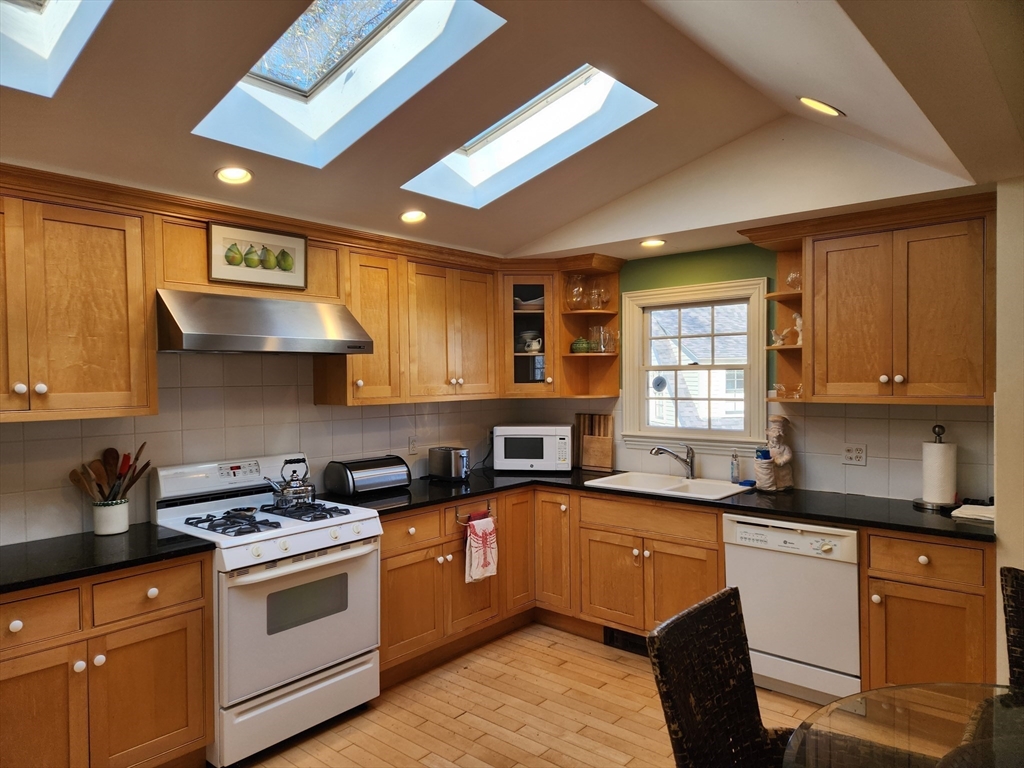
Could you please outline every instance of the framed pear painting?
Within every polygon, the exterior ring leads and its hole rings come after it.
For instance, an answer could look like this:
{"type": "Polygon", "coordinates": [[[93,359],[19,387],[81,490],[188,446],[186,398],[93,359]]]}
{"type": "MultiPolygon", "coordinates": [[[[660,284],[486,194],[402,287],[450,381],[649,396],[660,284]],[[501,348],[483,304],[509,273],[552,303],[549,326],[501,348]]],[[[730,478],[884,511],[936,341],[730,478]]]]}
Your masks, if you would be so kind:
{"type": "Polygon", "coordinates": [[[306,271],[307,238],[298,235],[267,231],[250,230],[211,222],[208,229],[209,257],[209,277],[211,281],[262,285],[277,288],[306,289],[306,271]]]}

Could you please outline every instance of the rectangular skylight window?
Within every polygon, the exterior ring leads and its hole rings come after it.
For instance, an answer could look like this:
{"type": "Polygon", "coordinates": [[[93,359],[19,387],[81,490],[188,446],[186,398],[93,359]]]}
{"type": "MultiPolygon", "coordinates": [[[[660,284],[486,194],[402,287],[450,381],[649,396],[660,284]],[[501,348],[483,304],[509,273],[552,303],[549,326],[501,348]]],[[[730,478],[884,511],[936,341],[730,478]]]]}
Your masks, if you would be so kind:
{"type": "Polygon", "coordinates": [[[252,77],[274,83],[306,96],[366,46],[372,43],[376,34],[384,31],[388,21],[396,19],[414,0],[315,0],[249,72],[252,77]]]}
{"type": "Polygon", "coordinates": [[[656,104],[589,64],[581,67],[450,154],[406,184],[401,188],[476,208],[482,207],[654,108],[656,104]]]}

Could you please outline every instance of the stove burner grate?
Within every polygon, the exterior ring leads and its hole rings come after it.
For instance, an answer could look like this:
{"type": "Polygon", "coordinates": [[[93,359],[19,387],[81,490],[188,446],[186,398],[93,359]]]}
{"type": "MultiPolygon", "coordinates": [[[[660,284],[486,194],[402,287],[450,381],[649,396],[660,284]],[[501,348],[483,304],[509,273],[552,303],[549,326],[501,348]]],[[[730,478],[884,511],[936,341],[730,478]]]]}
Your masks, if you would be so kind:
{"type": "Polygon", "coordinates": [[[185,518],[186,525],[233,537],[254,533],[258,533],[264,530],[279,529],[283,526],[280,522],[256,519],[254,514],[257,510],[253,507],[243,507],[230,510],[219,516],[210,514],[185,518]]]}
{"type": "Polygon", "coordinates": [[[328,519],[339,516],[349,515],[351,511],[345,508],[330,507],[324,503],[316,502],[301,502],[285,507],[281,507],[273,505],[265,505],[260,508],[260,512],[266,512],[302,521],[309,522],[328,519]]]}

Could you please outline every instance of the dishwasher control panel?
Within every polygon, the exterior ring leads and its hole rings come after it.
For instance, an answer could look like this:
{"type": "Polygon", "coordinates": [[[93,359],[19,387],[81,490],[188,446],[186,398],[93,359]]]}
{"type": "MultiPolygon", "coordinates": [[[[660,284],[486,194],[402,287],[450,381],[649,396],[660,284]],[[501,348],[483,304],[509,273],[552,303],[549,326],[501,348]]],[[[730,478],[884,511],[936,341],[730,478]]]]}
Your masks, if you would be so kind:
{"type": "Polygon", "coordinates": [[[725,543],[755,548],[851,563],[857,563],[857,534],[856,530],[831,528],[758,518],[750,518],[727,514],[723,518],[723,536],[725,543]]]}

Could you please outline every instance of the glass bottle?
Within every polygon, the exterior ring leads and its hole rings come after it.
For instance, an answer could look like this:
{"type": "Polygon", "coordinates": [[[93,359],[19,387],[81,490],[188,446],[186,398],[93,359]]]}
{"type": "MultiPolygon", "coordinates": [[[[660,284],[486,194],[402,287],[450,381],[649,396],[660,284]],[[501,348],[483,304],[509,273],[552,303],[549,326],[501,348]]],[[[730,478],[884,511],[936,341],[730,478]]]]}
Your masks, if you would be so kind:
{"type": "Polygon", "coordinates": [[[565,297],[567,306],[571,310],[575,310],[586,309],[588,305],[588,298],[585,285],[585,276],[578,274],[571,274],[566,276],[565,283],[565,297]]]}

